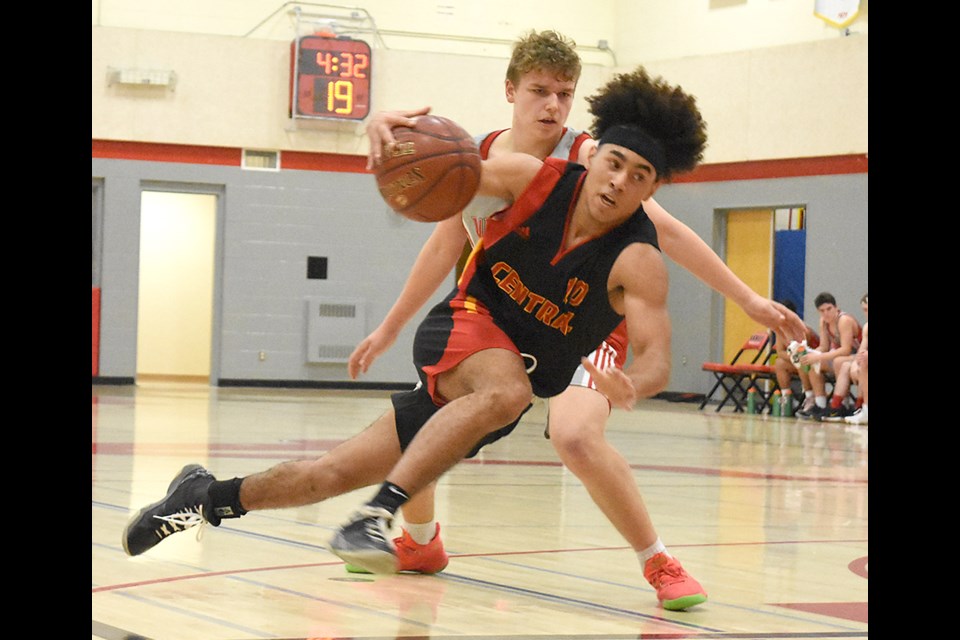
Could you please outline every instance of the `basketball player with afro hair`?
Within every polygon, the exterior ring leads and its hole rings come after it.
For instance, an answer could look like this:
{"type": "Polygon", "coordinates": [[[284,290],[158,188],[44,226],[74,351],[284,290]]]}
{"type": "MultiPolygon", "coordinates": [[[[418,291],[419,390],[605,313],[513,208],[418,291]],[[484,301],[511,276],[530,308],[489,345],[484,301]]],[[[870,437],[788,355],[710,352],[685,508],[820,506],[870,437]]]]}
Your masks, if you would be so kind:
{"type": "MultiPolygon", "coordinates": [[[[406,428],[399,410],[396,418],[403,454],[377,493],[332,540],[331,549],[348,562],[376,573],[398,570],[395,544],[387,537],[395,512],[413,495],[481,447],[509,434],[535,397],[551,398],[563,392],[582,365],[610,406],[631,409],[638,399],[653,396],[666,386],[670,369],[670,324],[666,306],[667,277],[654,226],[641,205],[676,174],[691,170],[701,161],[707,132],[693,97],[641,69],[615,77],[590,102],[598,143],[589,150],[586,165],[553,158],[542,160],[524,153],[506,153],[484,160],[479,195],[505,200],[510,206],[489,218],[454,291],[421,322],[414,341],[414,359],[421,381],[403,412],[419,416],[417,428],[406,428]],[[623,323],[635,358],[626,369],[608,362],[599,367],[587,355],[623,323]]],[[[684,609],[707,599],[701,589],[671,606],[684,609]]]]}

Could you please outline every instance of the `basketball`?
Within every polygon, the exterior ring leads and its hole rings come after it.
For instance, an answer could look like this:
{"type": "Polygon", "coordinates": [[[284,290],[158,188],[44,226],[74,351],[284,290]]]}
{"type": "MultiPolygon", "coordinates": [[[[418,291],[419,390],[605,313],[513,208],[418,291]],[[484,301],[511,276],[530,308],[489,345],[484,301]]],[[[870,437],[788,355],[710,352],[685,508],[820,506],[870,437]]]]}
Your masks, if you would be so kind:
{"type": "Polygon", "coordinates": [[[374,171],[381,196],[392,210],[405,217],[418,222],[438,222],[460,213],[476,194],[480,183],[481,159],[478,147],[471,136],[455,122],[441,116],[425,115],[418,116],[414,127],[395,127],[392,131],[397,143],[385,152],[383,161],[374,171]]]}

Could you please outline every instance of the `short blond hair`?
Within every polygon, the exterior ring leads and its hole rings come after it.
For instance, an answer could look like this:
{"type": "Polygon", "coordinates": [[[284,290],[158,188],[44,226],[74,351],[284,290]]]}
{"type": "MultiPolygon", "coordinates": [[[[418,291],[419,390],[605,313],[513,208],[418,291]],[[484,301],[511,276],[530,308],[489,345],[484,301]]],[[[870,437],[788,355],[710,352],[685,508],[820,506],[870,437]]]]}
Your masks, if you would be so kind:
{"type": "Polygon", "coordinates": [[[522,37],[514,44],[513,51],[506,73],[506,79],[517,85],[522,76],[533,71],[542,70],[555,73],[559,79],[578,82],[582,67],[581,59],[575,50],[575,41],[550,29],[542,32],[531,31],[522,37]]]}

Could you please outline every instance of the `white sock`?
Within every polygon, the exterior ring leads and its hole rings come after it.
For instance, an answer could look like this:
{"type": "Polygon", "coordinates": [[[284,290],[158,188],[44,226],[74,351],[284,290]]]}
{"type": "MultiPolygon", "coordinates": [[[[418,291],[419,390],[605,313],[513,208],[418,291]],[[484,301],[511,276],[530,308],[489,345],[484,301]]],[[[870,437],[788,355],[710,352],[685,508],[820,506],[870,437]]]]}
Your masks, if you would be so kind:
{"type": "Polygon", "coordinates": [[[827,403],[826,398],[826,396],[816,396],[815,401],[817,407],[822,408],[820,409],[826,408],[827,403]]]}
{"type": "Polygon", "coordinates": [[[669,557],[671,557],[665,546],[659,537],[658,537],[654,544],[636,553],[640,561],[641,567],[645,567],[646,563],[650,558],[659,553],[664,553],[669,557]]]}
{"type": "Polygon", "coordinates": [[[804,395],[805,399],[808,398],[813,397],[813,395],[814,395],[812,390],[806,390],[805,392],[804,390],[804,395]]]}
{"type": "Polygon", "coordinates": [[[425,523],[413,523],[405,522],[404,528],[415,542],[422,545],[428,544],[436,536],[436,521],[432,520],[425,523]]]}

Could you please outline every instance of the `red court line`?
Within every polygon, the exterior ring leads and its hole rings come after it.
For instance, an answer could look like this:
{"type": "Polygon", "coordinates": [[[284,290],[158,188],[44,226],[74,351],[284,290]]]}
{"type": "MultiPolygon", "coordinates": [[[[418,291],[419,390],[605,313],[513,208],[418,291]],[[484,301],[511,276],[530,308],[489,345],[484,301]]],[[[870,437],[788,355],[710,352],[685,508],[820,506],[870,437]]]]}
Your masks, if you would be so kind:
{"type": "MultiPolygon", "coordinates": [[[[304,440],[278,444],[274,443],[264,444],[249,443],[239,444],[176,443],[136,444],[136,455],[164,456],[194,453],[212,458],[239,457],[250,459],[267,459],[276,458],[278,453],[296,452],[306,455],[322,455],[343,441],[337,440],[304,440]]],[[[731,478],[841,483],[866,485],[869,480],[826,476],[799,475],[795,474],[744,471],[670,465],[653,465],[629,464],[632,470],[653,471],[731,478]]],[[[473,465],[543,467],[562,467],[561,461],[506,460],[490,459],[481,460],[467,459],[458,464],[473,465]]],[[[92,451],[99,455],[133,455],[134,443],[95,443],[92,451]]]]}
{"type": "Polygon", "coordinates": [[[769,603],[774,605],[800,611],[850,620],[855,622],[868,623],[868,602],[826,602],[824,603],[769,603]]]}
{"type": "MultiPolygon", "coordinates": [[[[105,592],[158,584],[214,577],[305,568],[312,568],[344,564],[341,560],[323,562],[266,566],[253,568],[206,572],[109,585],[92,588],[92,593],[105,592]]],[[[526,555],[536,555],[601,551],[611,551],[630,550],[629,546],[624,546],[547,549],[482,553],[449,553],[450,558],[489,558],[526,555]]],[[[670,548],[698,548],[744,546],[760,546],[813,544],[866,543],[867,539],[841,539],[839,540],[804,540],[749,542],[672,544],[670,548]]]]}

